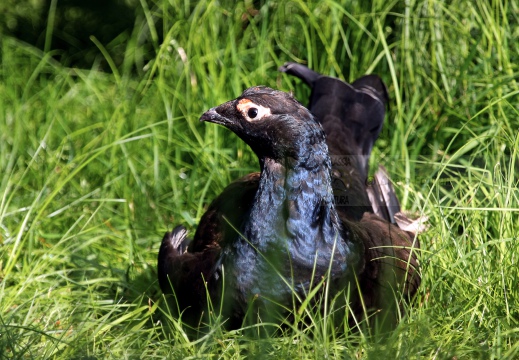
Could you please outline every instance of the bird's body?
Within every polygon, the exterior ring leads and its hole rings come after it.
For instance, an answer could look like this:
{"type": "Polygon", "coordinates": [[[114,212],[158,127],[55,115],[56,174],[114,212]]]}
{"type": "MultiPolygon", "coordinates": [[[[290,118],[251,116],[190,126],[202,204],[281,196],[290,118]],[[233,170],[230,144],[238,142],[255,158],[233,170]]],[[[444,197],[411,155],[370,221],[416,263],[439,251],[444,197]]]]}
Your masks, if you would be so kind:
{"type": "Polygon", "coordinates": [[[293,65],[292,72],[306,81],[313,89],[309,108],[313,115],[290,95],[264,87],[249,88],[238,98],[207,111],[200,119],[225,126],[242,138],[259,157],[261,172],[249,175],[229,185],[212,203],[202,218],[193,240],[187,245],[185,228],[179,227],[164,237],[159,254],[158,274],[161,287],[165,293],[174,292],[180,310],[195,323],[207,306],[207,291],[212,302],[218,303],[223,299],[225,316],[231,317],[231,326],[239,326],[254,298],[258,309],[265,309],[275,303],[290,307],[294,298],[302,299],[323,279],[328,279],[331,296],[354,283],[355,278],[359,281],[364,299],[353,306],[363,303],[370,307],[380,307],[385,289],[394,290],[398,287],[410,296],[415,292],[420,280],[415,271],[416,255],[411,252],[414,235],[391,223],[394,219],[383,219],[373,213],[373,201],[378,209],[386,207],[366,186],[369,155],[384,119],[385,87],[378,77],[371,76],[359,79],[357,89],[337,79],[322,76],[300,65],[293,65]],[[334,157],[344,161],[334,165],[334,157]]]}

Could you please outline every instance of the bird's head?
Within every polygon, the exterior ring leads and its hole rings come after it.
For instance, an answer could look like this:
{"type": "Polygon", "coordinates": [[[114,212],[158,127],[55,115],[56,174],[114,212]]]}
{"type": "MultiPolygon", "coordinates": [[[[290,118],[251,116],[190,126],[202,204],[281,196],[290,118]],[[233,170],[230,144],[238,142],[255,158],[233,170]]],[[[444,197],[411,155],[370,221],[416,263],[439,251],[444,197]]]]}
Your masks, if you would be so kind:
{"type": "Polygon", "coordinates": [[[316,151],[315,147],[325,145],[325,136],[320,124],[314,119],[310,112],[291,95],[287,93],[262,86],[256,86],[246,90],[237,98],[209,110],[202,115],[200,120],[222,125],[232,131],[248,144],[260,159],[268,157],[277,160],[292,158],[298,159],[306,153],[316,151]]]}

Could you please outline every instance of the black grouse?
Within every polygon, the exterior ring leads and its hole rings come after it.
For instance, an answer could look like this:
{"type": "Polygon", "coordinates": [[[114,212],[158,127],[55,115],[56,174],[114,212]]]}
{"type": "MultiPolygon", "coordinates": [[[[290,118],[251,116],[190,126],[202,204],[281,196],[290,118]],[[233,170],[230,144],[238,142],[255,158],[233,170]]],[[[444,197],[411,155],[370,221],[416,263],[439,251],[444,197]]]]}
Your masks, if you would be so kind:
{"type": "Polygon", "coordinates": [[[368,163],[372,147],[382,127],[387,99],[386,89],[379,77],[372,75],[364,76],[350,85],[338,79],[321,75],[301,65],[288,63],[280,70],[299,77],[312,87],[309,111],[289,94],[261,86],[249,88],[239,97],[207,111],[200,120],[225,126],[248,144],[258,157],[261,171],[246,176],[230,184],[211,204],[201,219],[193,240],[189,241],[184,227],[179,226],[164,236],[158,256],[158,279],[164,294],[174,294],[175,306],[185,321],[198,326],[208,311],[208,297],[215,309],[222,309],[232,328],[240,326],[246,315],[267,317],[275,304],[291,309],[295,299],[303,300],[321,280],[326,279],[332,296],[350,287],[353,312],[360,315],[365,308],[392,312],[397,301],[411,297],[420,283],[416,250],[418,244],[412,231],[419,229],[400,212],[398,201],[382,168],[377,172],[371,184],[367,185],[368,163]],[[360,291],[362,299],[354,299],[360,291]]]}

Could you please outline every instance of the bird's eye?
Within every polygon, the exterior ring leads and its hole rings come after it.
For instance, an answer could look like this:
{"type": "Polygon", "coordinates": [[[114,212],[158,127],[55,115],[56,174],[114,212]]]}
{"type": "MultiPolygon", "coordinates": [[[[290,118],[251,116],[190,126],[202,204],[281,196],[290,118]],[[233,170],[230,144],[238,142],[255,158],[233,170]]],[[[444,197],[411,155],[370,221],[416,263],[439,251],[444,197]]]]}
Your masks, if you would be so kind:
{"type": "Polygon", "coordinates": [[[247,113],[248,117],[252,119],[256,117],[258,114],[258,109],[253,107],[251,108],[247,111],[247,113]]]}
{"type": "Polygon", "coordinates": [[[239,100],[236,106],[236,110],[238,110],[247,121],[259,121],[266,117],[270,116],[271,114],[270,108],[257,104],[253,102],[249,99],[244,98],[239,100]]]}

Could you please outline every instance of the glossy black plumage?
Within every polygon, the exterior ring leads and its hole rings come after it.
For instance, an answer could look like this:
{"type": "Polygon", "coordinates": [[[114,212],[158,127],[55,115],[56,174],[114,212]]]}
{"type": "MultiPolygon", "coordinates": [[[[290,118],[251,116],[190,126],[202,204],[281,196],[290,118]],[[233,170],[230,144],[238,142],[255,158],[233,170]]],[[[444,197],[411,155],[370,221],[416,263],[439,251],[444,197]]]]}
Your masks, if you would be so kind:
{"type": "MultiPolygon", "coordinates": [[[[241,137],[258,156],[262,173],[251,174],[230,184],[211,204],[201,220],[193,240],[185,252],[186,234],[182,226],[165,235],[159,252],[158,272],[161,288],[166,293],[174,292],[183,318],[196,323],[206,307],[206,289],[215,305],[224,297],[224,315],[231,318],[231,327],[239,326],[252,302],[254,310],[268,309],[270,303],[279,303],[291,307],[294,291],[301,298],[330,271],[332,295],[352,284],[355,276],[360,283],[364,303],[369,307],[384,308],[388,293],[398,288],[407,295],[413,295],[419,283],[416,255],[410,251],[415,236],[392,223],[400,208],[384,172],[379,172],[369,191],[366,185],[369,155],[382,126],[387,98],[385,87],[377,76],[362,77],[351,85],[334,78],[322,76],[300,65],[288,63],[282,70],[302,78],[312,87],[309,111],[288,94],[263,87],[248,88],[240,97],[210,110],[203,115],[201,120],[223,125],[241,137]],[[226,289],[221,297],[224,277],[226,289]]],[[[360,302],[355,302],[353,306],[360,310],[360,302]]]]}
{"type": "Polygon", "coordinates": [[[312,90],[308,107],[312,113],[322,125],[327,137],[327,142],[333,166],[335,183],[337,189],[343,188],[341,194],[349,201],[343,212],[353,220],[360,220],[365,212],[373,212],[372,205],[366,191],[369,158],[374,143],[381,131],[385,115],[385,109],[388,98],[386,87],[380,78],[375,75],[366,75],[349,84],[336,78],[321,75],[300,64],[292,63],[287,63],[279,70],[298,77],[310,86],[312,90]]]}

